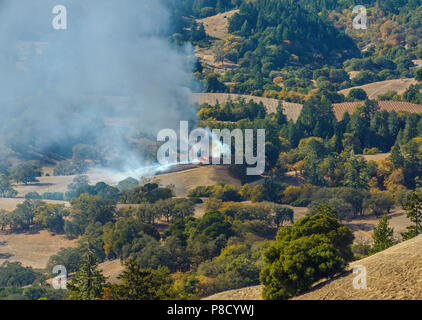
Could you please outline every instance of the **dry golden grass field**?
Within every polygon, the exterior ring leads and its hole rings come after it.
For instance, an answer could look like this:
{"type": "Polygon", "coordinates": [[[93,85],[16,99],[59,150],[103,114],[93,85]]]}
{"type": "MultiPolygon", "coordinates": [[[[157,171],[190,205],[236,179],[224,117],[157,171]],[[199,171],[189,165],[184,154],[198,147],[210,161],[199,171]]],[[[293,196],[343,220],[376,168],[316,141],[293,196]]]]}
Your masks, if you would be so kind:
{"type": "MultiPolygon", "coordinates": [[[[343,221],[343,223],[347,226],[354,232],[355,238],[355,242],[362,241],[367,241],[372,242],[372,237],[373,229],[377,226],[379,219],[373,215],[367,215],[347,222],[343,221]]],[[[410,225],[410,221],[407,217],[405,211],[401,209],[395,209],[388,214],[389,224],[394,230],[394,238],[401,240],[401,233],[406,231],[406,227],[410,225]]]]}
{"type": "MultiPolygon", "coordinates": [[[[205,31],[212,41],[224,39],[228,34],[228,19],[239,10],[233,10],[227,12],[221,13],[214,16],[209,17],[202,19],[197,20],[198,23],[202,23],[204,25],[205,31]]],[[[202,47],[196,46],[195,51],[196,56],[201,60],[205,67],[205,68],[212,69],[219,72],[223,72],[237,67],[237,65],[229,61],[219,62],[215,61],[214,55],[211,48],[206,47],[202,47]]]]}
{"type": "Polygon", "coordinates": [[[229,70],[235,69],[238,65],[228,60],[227,59],[222,62],[218,61],[216,61],[215,57],[211,48],[195,46],[195,53],[197,57],[201,60],[204,66],[204,68],[213,70],[222,73],[229,70]]]}
{"type": "Polygon", "coordinates": [[[224,39],[228,34],[228,19],[240,10],[232,10],[202,19],[197,20],[198,23],[202,23],[204,25],[205,31],[208,36],[212,38],[219,39],[224,39]]]}
{"type": "Polygon", "coordinates": [[[49,258],[58,252],[60,248],[69,247],[75,247],[77,244],[77,240],[69,240],[61,235],[51,235],[46,229],[32,233],[17,233],[9,234],[5,232],[0,232],[0,263],[7,261],[18,261],[26,266],[30,266],[34,268],[45,268],[49,258]]]}
{"type": "Polygon", "coordinates": [[[376,161],[383,160],[389,157],[390,155],[390,153],[378,153],[380,154],[366,155],[362,155],[365,159],[367,161],[376,161]]]}
{"type": "Polygon", "coordinates": [[[187,195],[188,191],[198,186],[207,186],[214,185],[221,182],[224,183],[231,184],[237,187],[241,185],[239,180],[232,177],[228,171],[228,167],[222,166],[209,165],[192,169],[155,176],[160,180],[162,185],[174,185],[176,196],[183,197],[187,195]]]}
{"type": "Polygon", "coordinates": [[[422,299],[422,235],[412,239],[401,243],[386,250],[358,261],[353,262],[348,269],[348,271],[330,281],[324,282],[316,286],[313,290],[298,297],[295,299],[302,300],[379,300],[383,299],[388,300],[418,300],[422,299]],[[356,266],[364,266],[367,271],[367,289],[353,289],[353,279],[357,276],[350,271],[356,266]]]}
{"type": "MultiPolygon", "coordinates": [[[[22,203],[26,200],[23,198],[0,198],[0,211],[1,209],[5,210],[10,211],[15,209],[17,205],[22,203]]],[[[47,200],[42,200],[46,202],[46,203],[57,204],[64,204],[65,206],[69,206],[69,203],[65,201],[47,200]]]]}

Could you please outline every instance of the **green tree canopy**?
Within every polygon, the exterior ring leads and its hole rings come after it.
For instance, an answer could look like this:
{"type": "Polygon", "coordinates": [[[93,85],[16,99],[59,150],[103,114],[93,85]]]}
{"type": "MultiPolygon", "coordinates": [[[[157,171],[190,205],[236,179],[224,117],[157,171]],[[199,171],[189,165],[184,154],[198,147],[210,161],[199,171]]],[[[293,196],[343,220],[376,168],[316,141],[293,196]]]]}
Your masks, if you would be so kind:
{"type": "Polygon", "coordinates": [[[265,267],[261,270],[260,279],[264,287],[262,296],[266,299],[288,299],[304,290],[309,289],[311,285],[322,278],[330,277],[342,271],[347,264],[354,257],[350,247],[354,239],[352,232],[335,218],[321,214],[317,214],[311,217],[306,217],[299,220],[290,228],[284,227],[279,230],[275,241],[264,252],[265,267]]]}

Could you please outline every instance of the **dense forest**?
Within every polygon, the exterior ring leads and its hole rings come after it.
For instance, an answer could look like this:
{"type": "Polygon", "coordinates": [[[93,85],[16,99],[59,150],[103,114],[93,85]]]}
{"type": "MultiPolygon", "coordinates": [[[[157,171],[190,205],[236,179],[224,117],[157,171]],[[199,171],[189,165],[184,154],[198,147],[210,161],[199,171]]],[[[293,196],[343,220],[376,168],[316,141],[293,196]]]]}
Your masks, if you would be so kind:
{"type": "Polygon", "coordinates": [[[361,4],[367,6],[368,28],[364,33],[352,28],[353,14],[352,10],[355,5],[352,1],[281,1],[264,0],[243,3],[238,7],[240,11],[229,18],[229,36],[219,41],[209,41],[200,25],[185,26],[184,38],[205,47],[210,46],[219,60],[233,62],[240,67],[217,75],[220,85],[211,74],[197,74],[205,83],[205,89],[210,92],[224,92],[243,93],[278,98],[288,101],[303,102],[309,92],[315,90],[324,91],[333,103],[342,102],[345,98],[335,92],[339,90],[377,81],[412,77],[413,59],[420,59],[422,51],[418,36],[421,30],[419,17],[422,3],[418,1],[365,1],[361,4]],[[357,75],[352,78],[347,74],[351,71],[358,71],[357,75]]]}

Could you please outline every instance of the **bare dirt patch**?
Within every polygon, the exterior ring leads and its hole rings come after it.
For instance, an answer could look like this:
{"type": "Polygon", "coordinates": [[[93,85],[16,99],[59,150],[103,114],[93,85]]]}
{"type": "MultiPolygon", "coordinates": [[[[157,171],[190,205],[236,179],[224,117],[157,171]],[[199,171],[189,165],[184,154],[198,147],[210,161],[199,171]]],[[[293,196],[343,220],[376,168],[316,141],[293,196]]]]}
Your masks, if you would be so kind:
{"type": "Polygon", "coordinates": [[[420,59],[416,59],[411,61],[414,63],[415,67],[415,68],[419,68],[422,67],[422,60],[420,59]]]}
{"type": "Polygon", "coordinates": [[[378,153],[380,154],[366,155],[362,155],[365,159],[367,161],[376,161],[383,160],[387,159],[390,155],[390,153],[378,153]]]}
{"type": "Polygon", "coordinates": [[[108,282],[112,283],[114,284],[120,282],[117,278],[122,272],[124,269],[124,265],[122,264],[121,263],[119,259],[115,259],[117,260],[112,260],[106,261],[100,264],[99,263],[99,267],[103,272],[104,276],[108,277],[108,282]]]}
{"type": "MultiPolygon", "coordinates": [[[[199,203],[201,204],[196,204],[194,207],[195,211],[194,212],[194,217],[198,219],[200,219],[204,216],[205,212],[204,203],[199,203]]],[[[202,200],[205,202],[207,199],[202,200]]]]}
{"type": "Polygon", "coordinates": [[[306,183],[306,180],[301,176],[300,175],[293,171],[289,171],[288,173],[287,171],[281,181],[287,184],[290,185],[298,186],[303,184],[306,183]]]}

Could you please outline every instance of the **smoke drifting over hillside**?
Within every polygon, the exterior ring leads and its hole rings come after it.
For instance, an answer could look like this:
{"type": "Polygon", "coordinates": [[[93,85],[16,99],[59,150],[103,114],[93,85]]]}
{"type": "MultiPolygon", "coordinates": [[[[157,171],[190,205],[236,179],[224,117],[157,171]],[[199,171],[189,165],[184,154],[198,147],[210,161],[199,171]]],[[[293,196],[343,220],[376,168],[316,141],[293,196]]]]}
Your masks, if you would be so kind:
{"type": "Polygon", "coordinates": [[[62,0],[58,2],[49,0],[0,0],[0,133],[10,144],[24,146],[31,145],[45,150],[54,146],[84,142],[81,138],[110,147],[112,152],[122,152],[127,132],[116,127],[109,127],[102,130],[104,117],[131,118],[136,129],[154,135],[159,129],[177,126],[179,120],[191,120],[193,112],[189,105],[189,90],[187,86],[190,80],[191,65],[186,53],[178,53],[168,42],[166,32],[169,27],[169,15],[159,0],[62,0]],[[59,3],[67,8],[67,30],[55,30],[51,24],[55,16],[51,11],[59,3]]]}

